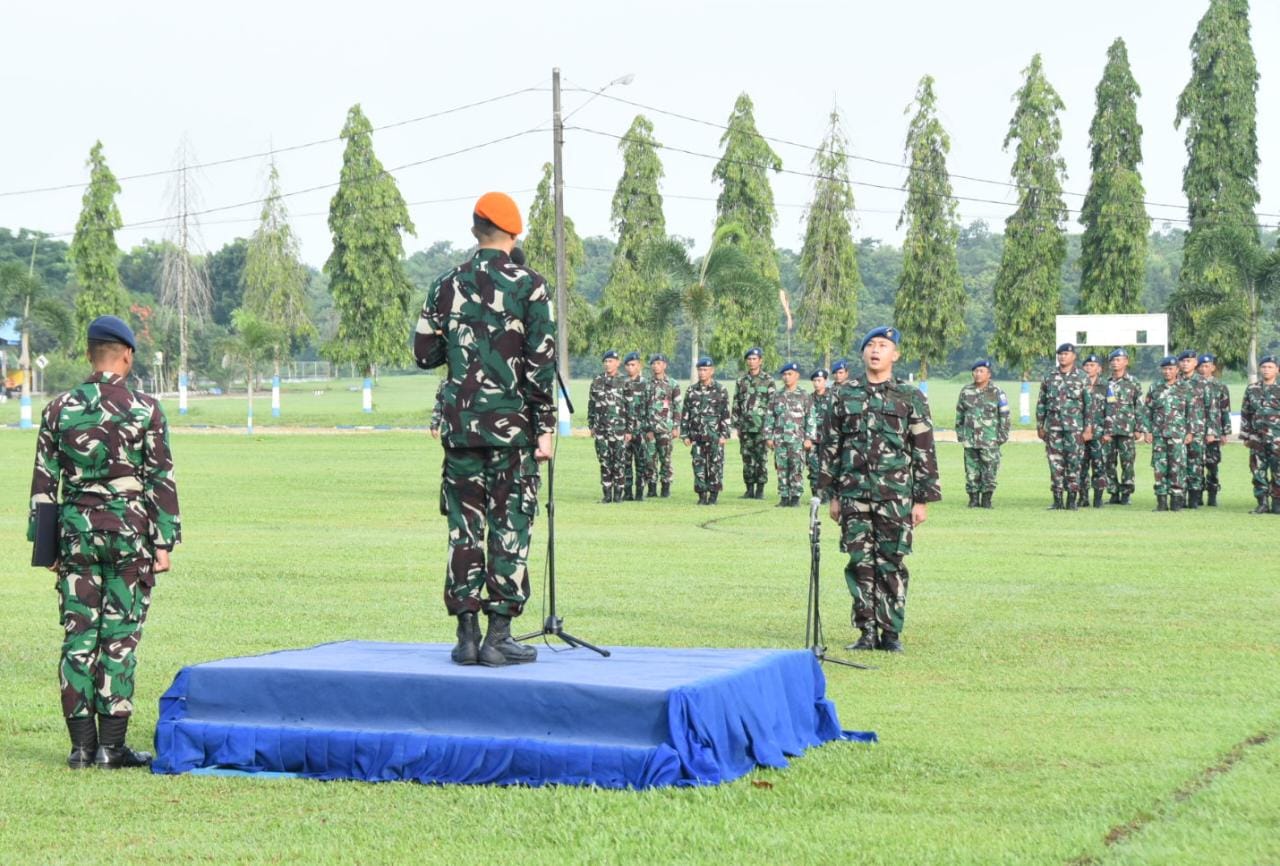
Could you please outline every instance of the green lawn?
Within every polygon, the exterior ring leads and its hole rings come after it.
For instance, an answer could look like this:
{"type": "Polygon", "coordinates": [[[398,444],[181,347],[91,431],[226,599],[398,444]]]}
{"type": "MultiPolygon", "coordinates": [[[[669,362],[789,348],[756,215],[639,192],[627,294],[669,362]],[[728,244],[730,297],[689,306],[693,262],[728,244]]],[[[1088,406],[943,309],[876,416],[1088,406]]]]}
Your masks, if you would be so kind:
{"type": "MultiPolygon", "coordinates": [[[[965,510],[959,447],[940,445],[945,500],[918,533],[903,657],[876,657],[876,672],[827,667],[828,687],[845,727],[878,731],[878,746],[837,743],[813,750],[782,771],[759,771],[721,788],[634,793],[569,789],[497,789],[69,772],[56,692],[57,604],[51,576],[28,567],[29,547],[21,540],[34,436],[0,430],[0,469],[12,480],[0,518],[0,672],[0,862],[680,863],[1069,864],[1275,864],[1280,852],[1280,518],[1251,516],[1244,448],[1228,447],[1221,509],[1153,515],[1147,449],[1140,449],[1139,494],[1131,508],[1049,514],[1044,452],[1033,444],[1007,446],[995,511],[965,510]]],[[[450,641],[452,628],[440,601],[445,549],[443,519],[435,513],[441,447],[422,432],[247,437],[175,432],[174,442],[187,539],[158,588],[142,647],[134,741],[150,739],[160,696],[180,667],[206,660],[349,638],[404,641],[450,641]]],[[[736,445],[729,448],[727,497],[715,510],[692,505],[687,450],[680,449],[674,498],[601,507],[590,441],[562,441],[557,477],[562,611],[571,630],[604,645],[792,647],[802,644],[808,561],[806,511],[741,500],[736,445]]],[[[852,639],[835,532],[824,530],[824,612],[831,645],[852,639]]],[[[434,378],[380,391],[380,411],[409,414],[434,392],[434,378]]],[[[537,622],[545,537],[539,537],[532,563],[536,594],[527,622],[537,622]]],[[[935,396],[940,424],[951,408],[941,385],[935,396]]]]}

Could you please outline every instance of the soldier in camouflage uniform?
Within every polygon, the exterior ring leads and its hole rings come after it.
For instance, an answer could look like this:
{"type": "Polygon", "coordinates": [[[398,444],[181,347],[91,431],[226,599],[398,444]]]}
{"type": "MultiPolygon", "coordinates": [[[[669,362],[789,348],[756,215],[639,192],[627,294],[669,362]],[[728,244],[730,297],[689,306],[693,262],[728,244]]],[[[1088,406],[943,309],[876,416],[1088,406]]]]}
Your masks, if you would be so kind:
{"type": "Polygon", "coordinates": [[[1280,382],[1276,381],[1280,369],[1275,355],[1267,355],[1260,360],[1258,369],[1261,380],[1247,387],[1241,409],[1241,438],[1250,450],[1250,467],[1257,506],[1252,513],[1259,514],[1268,513],[1268,496],[1270,496],[1270,513],[1280,515],[1280,382]]]}
{"type": "Polygon", "coordinates": [[[661,483],[661,497],[670,497],[670,487],[673,480],[672,449],[674,439],[678,439],[681,420],[681,392],[679,384],[666,377],[667,359],[664,354],[655,354],[650,359],[651,373],[649,400],[650,431],[647,435],[653,444],[654,452],[647,494],[651,496],[659,495],[656,486],[657,481],[661,483]]]}
{"type": "Polygon", "coordinates": [[[450,547],[444,594],[446,609],[457,618],[457,644],[450,655],[456,664],[496,666],[535,661],[536,649],[516,643],[510,634],[511,619],[521,613],[529,595],[527,561],[540,481],[539,462],[550,459],[555,425],[555,331],[550,298],[544,278],[525,265],[515,240],[524,228],[517,204],[503,193],[486,193],[475,203],[472,232],[479,246],[470,259],[439,277],[428,290],[413,340],[417,366],[427,369],[448,365],[443,401],[444,485],[450,547]],[[478,613],[485,610],[489,626],[481,645],[478,613]]]}
{"type": "Polygon", "coordinates": [[[1154,472],[1154,489],[1157,499],[1157,511],[1178,511],[1183,509],[1186,471],[1186,448],[1194,437],[1191,419],[1194,397],[1190,389],[1178,382],[1178,361],[1172,356],[1167,356],[1160,362],[1163,381],[1153,384],[1147,393],[1144,403],[1143,430],[1152,446],[1152,464],[1154,472]]]}
{"type": "Polygon", "coordinates": [[[1057,368],[1042,380],[1036,410],[1037,435],[1045,442],[1050,471],[1053,500],[1050,510],[1075,510],[1081,496],[1079,482],[1086,444],[1092,439],[1093,430],[1087,425],[1091,416],[1091,396],[1085,375],[1075,367],[1075,346],[1069,342],[1057,347],[1057,368]],[[1063,500],[1064,490],[1067,496],[1065,506],[1063,500]]]}
{"type": "Polygon", "coordinates": [[[832,389],[833,393],[841,386],[847,382],[849,378],[849,362],[842,358],[833,363],[831,368],[832,378],[832,389]]]}
{"type": "Polygon", "coordinates": [[[618,374],[619,354],[611,348],[602,355],[603,372],[594,378],[590,387],[588,403],[588,425],[595,442],[595,449],[599,464],[604,503],[623,501],[624,465],[627,459],[626,449],[630,435],[628,431],[628,406],[624,391],[624,379],[618,374]]]}
{"type": "Polygon", "coordinates": [[[819,489],[831,491],[830,514],[842,527],[841,548],[851,556],[844,573],[853,598],[853,623],[862,635],[851,649],[900,652],[909,574],[903,560],[911,551],[913,531],[927,519],[927,503],[941,499],[931,420],[926,396],[912,385],[893,379],[893,364],[898,358],[898,330],[882,326],[869,332],[861,344],[866,375],[837,388],[822,436],[819,489]]]}
{"type": "Polygon", "coordinates": [[[762,433],[767,447],[774,450],[780,500],[778,507],[797,507],[803,491],[804,454],[807,448],[812,449],[812,440],[807,437],[807,427],[811,404],[809,395],[797,387],[800,374],[799,366],[793,362],[783,366],[780,371],[784,387],[770,397],[762,433]]]}
{"type": "Polygon", "coordinates": [[[624,359],[625,376],[623,389],[628,421],[624,466],[623,501],[644,501],[645,484],[653,473],[653,463],[656,450],[651,436],[650,383],[643,378],[639,352],[631,352],[624,359]]]}
{"type": "Polygon", "coordinates": [[[1137,379],[1127,372],[1129,358],[1125,348],[1117,348],[1110,353],[1109,360],[1112,373],[1107,383],[1106,400],[1102,437],[1106,447],[1107,481],[1111,504],[1129,505],[1134,488],[1134,469],[1136,457],[1136,441],[1142,438],[1141,426],[1144,412],[1142,389],[1137,379]]]}
{"type": "Polygon", "coordinates": [[[825,424],[826,415],[831,409],[833,392],[828,386],[828,372],[820,367],[812,373],[810,377],[813,387],[810,410],[806,425],[806,464],[811,496],[817,496],[825,502],[825,491],[820,494],[817,488],[821,446],[820,434],[825,424]]]}
{"type": "Polygon", "coordinates": [[[1185,350],[1178,357],[1179,383],[1192,392],[1191,426],[1194,431],[1192,440],[1187,446],[1186,486],[1187,490],[1186,504],[1188,508],[1197,508],[1203,504],[1206,446],[1218,441],[1222,433],[1217,414],[1213,411],[1208,384],[1197,372],[1198,354],[1195,350],[1185,350]]]}
{"type": "Polygon", "coordinates": [[[1086,421],[1095,434],[1085,445],[1080,481],[1079,504],[1089,507],[1089,490],[1092,489],[1092,504],[1094,508],[1103,508],[1103,497],[1107,487],[1106,467],[1108,446],[1103,440],[1101,432],[1105,420],[1106,410],[1107,380],[1101,376],[1102,367],[1100,358],[1095,354],[1089,354],[1082,365],[1090,392],[1090,416],[1086,421]]]}
{"type": "Polygon", "coordinates": [[[763,499],[763,493],[767,480],[767,448],[762,434],[769,400],[775,389],[772,377],[762,369],[762,349],[754,346],[743,355],[748,369],[737,381],[733,404],[732,422],[738,432],[743,468],[743,480],[746,487],[744,498],[763,499]]]}
{"type": "Polygon", "coordinates": [[[1010,430],[1010,409],[1006,394],[992,382],[990,362],[986,359],[978,359],[971,367],[973,382],[963,387],[957,399],[955,427],[958,441],[964,448],[964,461],[966,477],[966,490],[969,495],[968,507],[992,508],[992,497],[995,490],[1001,455],[1001,446],[1008,441],[1010,430]]]}
{"type": "Polygon", "coordinates": [[[28,539],[35,541],[36,504],[58,503],[58,559],[49,569],[56,572],[64,639],[59,666],[62,710],[73,745],[67,764],[73,769],[147,766],[152,757],[124,744],[133,707],[136,655],[157,575],[170,569],[170,550],[181,541],[181,524],[165,415],[156,399],[127,387],[136,343],[130,327],[114,316],[102,316],[89,324],[87,354],[95,372],[83,383],[51,400],[41,413],[31,491],[28,539]]]}
{"type": "Polygon", "coordinates": [[[699,505],[715,505],[723,485],[724,446],[730,435],[729,395],[726,389],[714,380],[714,363],[710,357],[704,356],[698,359],[696,366],[697,382],[689,387],[685,395],[681,428],[684,443],[691,448],[694,486],[699,505]]]}
{"type": "Polygon", "coordinates": [[[1216,358],[1211,354],[1202,354],[1198,360],[1198,372],[1206,384],[1210,415],[1216,417],[1219,434],[1211,441],[1206,440],[1204,468],[1204,481],[1203,488],[1207,497],[1206,505],[1216,508],[1218,495],[1221,488],[1219,470],[1221,462],[1221,443],[1232,431],[1230,392],[1228,386],[1216,378],[1216,358]]]}

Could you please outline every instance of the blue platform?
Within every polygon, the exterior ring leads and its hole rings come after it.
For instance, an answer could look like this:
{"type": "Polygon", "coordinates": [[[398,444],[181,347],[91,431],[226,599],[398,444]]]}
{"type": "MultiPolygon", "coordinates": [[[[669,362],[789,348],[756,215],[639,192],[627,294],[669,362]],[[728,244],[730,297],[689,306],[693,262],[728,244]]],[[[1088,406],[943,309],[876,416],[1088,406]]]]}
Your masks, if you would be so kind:
{"type": "Polygon", "coordinates": [[[780,767],[807,748],[835,739],[874,740],[874,734],[841,731],[834,704],[825,698],[825,678],[817,659],[809,651],[621,648],[608,659],[584,650],[552,652],[542,647],[536,664],[493,669],[452,665],[448,645],[349,641],[197,665],[181,670],[160,702],[154,773],[216,772],[283,773],[318,779],[411,780],[428,783],[593,785],[616,788],[714,784],[735,779],[757,766],[780,767]]]}

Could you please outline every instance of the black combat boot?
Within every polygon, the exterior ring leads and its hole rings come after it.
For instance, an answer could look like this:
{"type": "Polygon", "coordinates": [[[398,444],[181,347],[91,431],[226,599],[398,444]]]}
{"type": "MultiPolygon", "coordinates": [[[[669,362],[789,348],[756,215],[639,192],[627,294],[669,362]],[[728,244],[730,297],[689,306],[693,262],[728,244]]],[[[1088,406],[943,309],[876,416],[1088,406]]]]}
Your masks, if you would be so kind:
{"type": "Polygon", "coordinates": [[[534,662],[538,656],[535,648],[519,644],[512,638],[510,630],[511,617],[490,611],[488,615],[488,628],[478,654],[478,660],[481,665],[495,667],[534,662]]]}
{"type": "Polygon", "coordinates": [[[1048,510],[1063,510],[1064,507],[1063,502],[1063,494],[1057,490],[1053,494],[1053,504],[1046,509],[1048,510]]]}
{"type": "Polygon", "coordinates": [[[94,757],[94,767],[101,769],[113,769],[147,767],[151,764],[152,756],[149,752],[136,751],[125,745],[129,717],[100,716],[99,721],[98,745],[94,757]]]}
{"type": "Polygon", "coordinates": [[[1280,515],[1280,497],[1273,497],[1271,504],[1271,513],[1275,515],[1280,515]]]}
{"type": "Polygon", "coordinates": [[[73,770],[85,769],[92,766],[98,745],[98,739],[96,721],[93,716],[81,718],[67,718],[66,722],[71,741],[72,748],[67,760],[68,767],[73,770]]]}
{"type": "Polygon", "coordinates": [[[993,491],[985,491],[980,494],[980,508],[991,509],[993,508],[992,501],[993,491]]]}
{"type": "Polygon", "coordinates": [[[645,497],[644,488],[644,483],[638,480],[635,482],[634,497],[634,501],[639,502],[643,501],[645,497]]]}
{"type": "Polygon", "coordinates": [[[708,495],[708,505],[716,505],[718,500],[718,491],[710,491],[708,495]]]}
{"type": "Polygon", "coordinates": [[[664,481],[661,486],[661,491],[660,496],[663,498],[670,498],[670,484],[664,481]]]}
{"type": "Polygon", "coordinates": [[[1095,489],[1093,493],[1093,506],[1095,509],[1103,507],[1103,497],[1104,491],[1100,489],[1095,489]]]}
{"type": "Polygon", "coordinates": [[[633,496],[632,489],[630,484],[625,484],[623,488],[622,497],[622,501],[633,501],[633,496]]]}
{"type": "Polygon", "coordinates": [[[1249,513],[1256,514],[1266,514],[1270,512],[1270,509],[1268,503],[1268,498],[1265,494],[1263,495],[1256,496],[1257,506],[1249,513]]]}
{"type": "Polygon", "coordinates": [[[657,482],[650,482],[647,486],[647,496],[651,498],[656,498],[658,494],[657,489],[657,482]]]}
{"type": "Polygon", "coordinates": [[[1166,495],[1157,495],[1157,506],[1155,511],[1160,512],[1169,511],[1169,497],[1166,495]]]}
{"type": "Polygon", "coordinates": [[[880,635],[877,649],[887,652],[896,653],[904,653],[898,632],[883,630],[880,635]]]}
{"type": "Polygon", "coordinates": [[[1185,503],[1184,495],[1175,493],[1171,495],[1169,509],[1171,511],[1178,511],[1183,510],[1185,503]]]}
{"type": "Polygon", "coordinates": [[[854,643],[848,644],[845,648],[849,650],[866,651],[875,650],[877,646],[876,629],[873,623],[861,627],[861,637],[854,643]]]}
{"type": "Polygon", "coordinates": [[[698,505],[704,505],[708,504],[708,493],[705,491],[700,491],[698,495],[698,505]]]}
{"type": "Polygon", "coordinates": [[[790,503],[790,497],[781,494],[779,500],[775,507],[789,507],[790,503]]]}
{"type": "Polygon", "coordinates": [[[1131,498],[1131,493],[1127,491],[1120,494],[1120,500],[1119,504],[1126,506],[1130,504],[1131,498]]]}
{"type": "Polygon", "coordinates": [[[745,491],[741,498],[746,499],[755,499],[755,484],[747,483],[745,491]]]}
{"type": "Polygon", "coordinates": [[[1076,493],[1068,491],[1066,497],[1065,509],[1073,511],[1078,510],[1077,497],[1076,493]]]}
{"type": "Polygon", "coordinates": [[[602,488],[603,492],[603,496],[601,502],[603,504],[611,504],[613,501],[613,491],[608,487],[606,486],[602,488]]]}
{"type": "Polygon", "coordinates": [[[1111,492],[1108,499],[1108,504],[1114,505],[1123,504],[1122,501],[1121,494],[1118,492],[1111,492]]]}
{"type": "Polygon", "coordinates": [[[1199,503],[1200,491],[1196,490],[1189,490],[1186,494],[1184,506],[1189,509],[1194,509],[1199,507],[1199,503]]]}
{"type": "Polygon", "coordinates": [[[1218,490],[1211,489],[1207,491],[1207,507],[1218,507],[1217,496],[1218,490]]]}
{"type": "Polygon", "coordinates": [[[478,660],[481,637],[477,613],[472,611],[463,611],[457,615],[457,624],[456,629],[457,643],[451,652],[451,658],[454,663],[461,665],[475,665],[478,660]]]}
{"type": "Polygon", "coordinates": [[[977,492],[969,492],[969,497],[967,507],[970,508],[974,508],[979,507],[979,500],[980,494],[977,492]]]}

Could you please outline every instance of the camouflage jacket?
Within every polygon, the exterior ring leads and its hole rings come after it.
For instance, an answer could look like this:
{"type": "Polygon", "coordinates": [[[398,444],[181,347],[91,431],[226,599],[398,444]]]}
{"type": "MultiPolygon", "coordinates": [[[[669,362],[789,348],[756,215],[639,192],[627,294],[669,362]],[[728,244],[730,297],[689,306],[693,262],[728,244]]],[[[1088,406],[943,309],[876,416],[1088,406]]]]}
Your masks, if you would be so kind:
{"type": "Polygon", "coordinates": [[[95,373],[84,383],[50,401],[42,412],[32,481],[28,540],[34,540],[36,503],[60,502],[59,516],[62,529],[78,532],[117,532],[148,540],[153,547],[171,548],[181,541],[181,521],[165,417],[156,399],[128,388],[123,378],[109,373],[95,373]]]}
{"type": "Polygon", "coordinates": [[[679,384],[666,375],[661,378],[654,377],[650,380],[649,413],[649,426],[659,437],[671,437],[673,429],[681,427],[681,390],[679,384]]]}
{"type": "Polygon", "coordinates": [[[1074,368],[1066,374],[1055,368],[1041,383],[1036,410],[1036,424],[1039,429],[1083,432],[1092,416],[1091,397],[1087,377],[1080,369],[1074,368]]]}
{"type": "Polygon", "coordinates": [[[627,432],[637,436],[651,431],[651,415],[649,410],[650,398],[650,383],[642,375],[635,378],[624,377],[623,386],[624,399],[627,405],[627,432]]]}
{"type": "Polygon", "coordinates": [[[1209,391],[1206,380],[1196,372],[1189,376],[1179,376],[1178,385],[1190,391],[1191,397],[1188,412],[1188,430],[1196,440],[1202,440],[1207,433],[1219,434],[1218,419],[1212,415],[1209,399],[1209,391]]]}
{"type": "Polygon", "coordinates": [[[1247,443],[1271,443],[1280,444],[1280,380],[1268,386],[1260,381],[1247,387],[1241,407],[1241,438],[1247,443]]]}
{"type": "Polygon", "coordinates": [[[941,500],[932,424],[926,396],[911,384],[898,381],[870,384],[861,379],[851,379],[834,391],[832,407],[823,430],[817,486],[819,490],[830,490],[845,499],[923,503],[941,500]]]}
{"type": "Polygon", "coordinates": [[[963,387],[957,399],[955,427],[959,443],[970,448],[996,448],[1008,441],[1011,422],[1009,402],[1005,393],[991,381],[983,389],[972,383],[963,387]]]}
{"type": "Polygon", "coordinates": [[[775,390],[774,381],[768,372],[762,370],[755,376],[746,373],[737,380],[733,404],[732,422],[734,427],[741,433],[758,433],[763,430],[770,397],[775,390]]]}
{"type": "Polygon", "coordinates": [[[1161,381],[1152,385],[1147,394],[1144,403],[1143,431],[1163,439],[1182,439],[1191,431],[1189,418],[1193,408],[1193,395],[1190,389],[1179,383],[1172,384],[1161,381]]]}
{"type": "MultiPolygon", "coordinates": [[[[1132,437],[1142,430],[1144,409],[1142,389],[1138,380],[1127,372],[1119,379],[1114,378],[1107,379],[1106,402],[1102,435],[1132,437]]],[[[1095,437],[1099,433],[1095,429],[1095,437]]]]}
{"type": "Polygon", "coordinates": [[[825,422],[826,416],[830,411],[832,405],[834,389],[829,387],[823,394],[814,393],[811,396],[811,405],[806,424],[806,438],[815,443],[815,447],[820,444],[820,438],[825,422]]]}
{"type": "Polygon", "coordinates": [[[443,397],[446,380],[442,378],[438,386],[435,397],[434,405],[430,420],[429,427],[430,431],[437,431],[441,429],[443,414],[443,397]]]}
{"type": "Polygon", "coordinates": [[[704,386],[700,383],[695,383],[686,390],[683,409],[681,434],[684,439],[706,441],[728,439],[730,434],[729,413],[729,398],[727,390],[717,382],[713,381],[704,386]]]}
{"type": "Polygon", "coordinates": [[[442,440],[447,447],[532,447],[537,436],[555,430],[555,328],[549,294],[544,279],[532,269],[516,264],[501,249],[478,249],[471,259],[438,278],[429,290],[415,331],[414,350],[417,365],[425,370],[447,364],[447,377],[442,398],[442,440]]]}
{"type": "Polygon", "coordinates": [[[1205,379],[1208,398],[1209,414],[1216,416],[1219,437],[1230,435],[1233,429],[1231,410],[1230,392],[1228,386],[1219,379],[1205,379]]]}
{"type": "Polygon", "coordinates": [[[1089,382],[1086,373],[1086,386],[1089,390],[1089,414],[1087,418],[1087,425],[1093,428],[1094,438],[1100,441],[1103,425],[1105,424],[1108,386],[1109,379],[1100,375],[1094,382],[1089,382]]]}
{"type": "Polygon", "coordinates": [[[592,382],[589,393],[588,406],[588,425],[595,436],[621,435],[629,431],[628,406],[624,391],[624,377],[618,374],[610,375],[601,372],[592,382]]]}
{"type": "Polygon", "coordinates": [[[798,387],[793,390],[782,389],[773,393],[769,401],[765,424],[761,432],[764,439],[773,441],[776,447],[779,443],[802,444],[807,438],[807,426],[812,403],[810,395],[798,387]]]}

